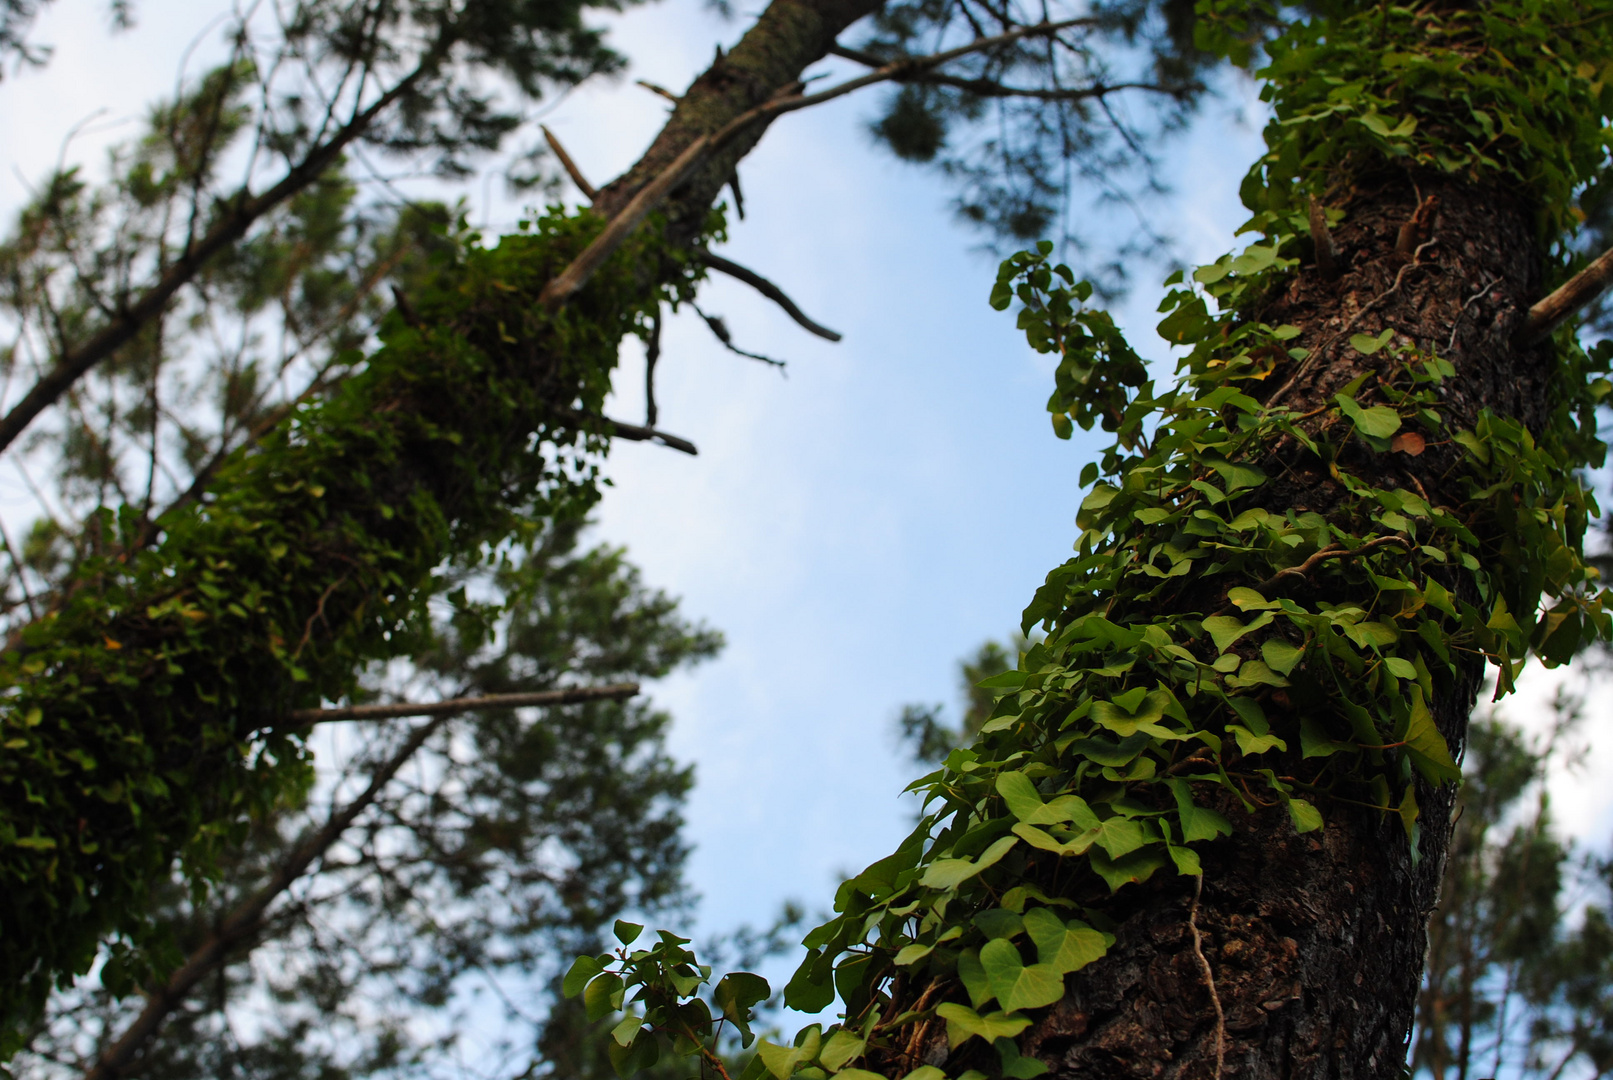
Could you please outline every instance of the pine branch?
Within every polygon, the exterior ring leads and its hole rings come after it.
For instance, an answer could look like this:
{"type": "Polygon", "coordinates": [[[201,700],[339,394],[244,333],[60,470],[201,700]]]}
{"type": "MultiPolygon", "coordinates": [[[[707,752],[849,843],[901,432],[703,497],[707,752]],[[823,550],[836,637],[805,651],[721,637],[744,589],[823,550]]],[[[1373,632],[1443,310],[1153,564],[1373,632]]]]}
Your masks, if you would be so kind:
{"type": "Polygon", "coordinates": [[[440,42],[412,71],[367,108],[353,116],[337,133],[314,147],[274,185],[255,197],[245,190],[226,202],[224,212],[203,236],[187,246],[178,258],[131,304],[116,312],[110,323],[77,347],[66,349],[51,368],[0,421],[0,452],[8,448],[35,418],[56,402],[80,377],[138,335],[154,319],[160,315],[177,292],[196,278],[208,260],[241,238],[256,221],[318,180],[338,159],[344,149],[368,128],[375,118],[408,92],[438,61],[446,45],[440,42]]]}
{"type": "Polygon", "coordinates": [[[262,926],[268,906],[294,884],[376,798],[401,768],[447,720],[447,713],[416,729],[400,749],[381,765],[364,791],[345,806],[333,812],[321,828],[298,843],[259,890],[228,914],[211,934],[160,987],[148,992],[144,1009],[84,1074],[83,1080],[110,1080],[122,1074],[171,1012],[181,1004],[189,993],[203,980],[223,966],[235,949],[250,942],[262,926]]]}

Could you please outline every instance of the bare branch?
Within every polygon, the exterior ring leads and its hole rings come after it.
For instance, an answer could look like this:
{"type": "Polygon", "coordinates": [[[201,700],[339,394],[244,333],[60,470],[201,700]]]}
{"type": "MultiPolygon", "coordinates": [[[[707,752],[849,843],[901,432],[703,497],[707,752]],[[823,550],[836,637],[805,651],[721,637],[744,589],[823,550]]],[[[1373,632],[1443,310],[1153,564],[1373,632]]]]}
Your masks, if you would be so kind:
{"type": "MultiPolygon", "coordinates": [[[[1044,88],[1011,86],[985,77],[967,78],[931,71],[925,71],[891,79],[899,83],[948,86],[983,98],[1023,98],[1047,101],[1071,101],[1088,100],[1127,90],[1143,90],[1166,94],[1181,94],[1188,88],[1149,83],[1100,83],[1080,88],[1044,88]]],[[[828,52],[875,69],[891,63],[869,53],[833,44],[828,52]]]]}
{"type": "Polygon", "coordinates": [[[659,85],[639,78],[635,83],[639,86],[644,88],[676,105],[680,100],[679,96],[659,85]]]}
{"type": "Polygon", "coordinates": [[[783,114],[821,104],[873,84],[910,76],[965,55],[1002,45],[1028,36],[1045,34],[1093,20],[1075,19],[1023,27],[930,56],[906,58],[814,94],[801,94],[798,86],[738,115],[717,131],[695,139],[661,173],[648,183],[607,225],[605,229],[561,273],[547,284],[538,299],[547,310],[556,310],[575,294],[656,206],[715,151],[726,145],[752,126],[783,114]]]}
{"type": "Polygon", "coordinates": [[[0,452],[6,449],[37,416],[61,397],[84,373],[135,337],[200,270],[214,255],[240,239],[256,220],[318,179],[338,158],[343,149],[366,130],[375,117],[402,97],[436,62],[439,53],[435,49],[410,73],[323,143],[314,147],[274,185],[255,197],[244,190],[233,199],[209,231],[185,250],[134,303],[118,311],[109,325],[75,348],[65,348],[55,364],[0,421],[0,452]]]}
{"type": "Polygon", "coordinates": [[[832,342],[842,341],[842,335],[817,323],[805,315],[795,303],[775,284],[751,270],[723,257],[702,249],[696,256],[707,266],[747,284],[780,306],[792,319],[809,332],[832,342]]]}
{"type": "Polygon", "coordinates": [[[1613,283],[1613,249],[1609,249],[1563,285],[1530,308],[1526,321],[1518,336],[1520,344],[1530,344],[1543,339],[1568,319],[1600,297],[1613,283]]]}
{"type": "Polygon", "coordinates": [[[597,196],[598,191],[583,175],[574,161],[557,138],[546,125],[539,124],[540,128],[547,144],[568,174],[576,187],[592,202],[597,196]]]}
{"type": "Polygon", "coordinates": [[[633,441],[654,441],[693,456],[699,455],[697,447],[687,439],[646,426],[634,425],[597,414],[589,413],[579,410],[573,410],[572,415],[577,419],[605,425],[613,436],[633,441]]]}
{"type": "Polygon", "coordinates": [[[234,950],[250,941],[262,927],[267,907],[299,879],[377,797],[394,776],[448,718],[440,716],[416,729],[397,752],[387,759],[373,775],[366,789],[346,806],[332,812],[325,825],[296,844],[267,881],[256,893],[229,913],[162,986],[148,991],[145,1007],[124,1032],[100,1055],[93,1066],[84,1074],[83,1080],[112,1080],[124,1070],[169,1015],[201,981],[222,967],[234,950]]]}
{"type": "Polygon", "coordinates": [[[746,358],[754,360],[782,369],[786,367],[786,363],[761,354],[754,353],[741,348],[734,343],[733,336],[722,317],[709,315],[691,302],[691,306],[707,325],[714,335],[729,351],[746,358]]]}
{"type": "Polygon", "coordinates": [[[638,682],[590,687],[579,687],[542,691],[482,695],[425,703],[393,703],[293,710],[288,719],[299,727],[334,721],[387,719],[425,716],[444,717],[484,708],[509,708],[571,704],[601,700],[621,700],[635,696],[641,691],[638,682]]]}

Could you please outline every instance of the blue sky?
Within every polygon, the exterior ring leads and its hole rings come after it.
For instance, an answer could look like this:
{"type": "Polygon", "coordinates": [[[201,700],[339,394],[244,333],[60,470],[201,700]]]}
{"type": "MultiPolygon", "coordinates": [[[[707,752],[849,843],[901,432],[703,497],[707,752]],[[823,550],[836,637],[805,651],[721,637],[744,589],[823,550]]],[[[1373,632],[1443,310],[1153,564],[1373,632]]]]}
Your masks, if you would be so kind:
{"type": "MultiPolygon", "coordinates": [[[[883,855],[906,830],[912,809],[897,798],[912,770],[894,753],[891,723],[903,702],[955,702],[955,660],[985,638],[1007,634],[1044,573],[1068,555],[1080,495],[1076,478],[1097,440],[1057,441],[1043,412],[1052,366],[1016,340],[1011,318],[985,304],[995,265],[949,217],[947,191],[933,178],[875,149],[864,132],[874,99],[856,96],[778,122],[741,167],[748,220],[734,223],[727,255],[778,281],[812,316],[846,334],[837,346],[807,335],[762,299],[726,280],[712,283],[701,306],[726,317],[740,345],[789,360],[787,375],[725,352],[692,314],[673,320],[666,330],[658,389],[662,426],[699,444],[699,458],[632,443],[614,449],[596,535],[627,548],[650,582],[683,597],[686,612],[726,632],[730,645],[720,660],[654,689],[676,716],[673,753],[697,764],[699,783],[688,808],[692,885],[702,894],[701,929],[765,921],[786,896],[823,906],[839,875],[883,855]]],[[[11,167],[0,175],[0,208],[8,211],[58,158],[64,129],[109,108],[66,157],[96,165],[105,141],[131,131],[147,102],[172,90],[181,55],[208,21],[211,5],[143,3],[132,35],[108,37],[102,0],[60,0],[39,31],[59,48],[51,67],[0,83],[0,139],[11,167]]],[[[588,175],[602,183],[634,160],[664,118],[665,102],[631,83],[638,77],[680,90],[745,23],[722,24],[695,0],[668,0],[616,19],[614,42],[635,62],[627,80],[581,89],[545,116],[588,175]]],[[[1207,261],[1233,245],[1237,182],[1258,151],[1258,107],[1247,86],[1234,85],[1167,154],[1176,192],[1154,219],[1188,261],[1207,261]]],[[[1613,762],[1607,750],[1556,788],[1559,820],[1600,845],[1613,829],[1613,797],[1593,779],[1613,762]]],[[[1119,315],[1146,356],[1166,357],[1152,330],[1158,271],[1145,270],[1119,315]]],[[[475,216],[496,224],[516,217],[495,180],[464,186],[475,216]]],[[[630,421],[642,418],[641,359],[630,350],[612,413],[630,421]]],[[[21,489],[0,480],[0,513],[23,513],[21,489]]],[[[1546,693],[1550,680],[1533,679],[1517,713],[1546,693]]],[[[1607,730],[1605,694],[1591,723],[1607,730]]],[[[1126,227],[1092,214],[1097,231],[1126,227]]],[[[217,47],[205,36],[192,65],[217,47]]]]}

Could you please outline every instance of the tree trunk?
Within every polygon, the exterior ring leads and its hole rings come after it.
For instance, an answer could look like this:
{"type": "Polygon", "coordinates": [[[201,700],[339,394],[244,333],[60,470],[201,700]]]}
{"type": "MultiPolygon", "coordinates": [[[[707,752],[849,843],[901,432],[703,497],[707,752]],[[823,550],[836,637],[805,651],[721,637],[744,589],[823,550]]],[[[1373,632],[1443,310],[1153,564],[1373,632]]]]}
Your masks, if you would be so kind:
{"type": "MultiPolygon", "coordinates": [[[[1018,1038],[1020,1051],[1045,1063],[1056,1080],[1115,1080],[1134,1077],[1383,1078],[1397,1077],[1403,1066],[1425,953],[1427,916],[1435,905],[1449,838],[1454,787],[1433,790],[1419,779],[1420,859],[1414,856],[1398,818],[1330,801],[1323,831],[1297,835],[1281,805],[1249,814],[1228,794],[1215,807],[1235,825],[1233,835],[1204,848],[1202,891],[1195,911],[1192,878],[1160,876],[1122,891],[1106,908],[1119,925],[1108,955],[1068,978],[1066,994],[1018,1038]]],[[[1371,363],[1340,339],[1387,329],[1452,361],[1458,374],[1444,384],[1450,430],[1469,429],[1483,408],[1520,419],[1537,431],[1545,410],[1548,351],[1516,348],[1511,340],[1538,292],[1541,265],[1532,210],[1496,189],[1397,172],[1356,183],[1341,205],[1347,215],[1333,236],[1342,275],[1332,279],[1314,265],[1304,267],[1257,317],[1272,325],[1295,323],[1303,332],[1296,343],[1325,351],[1297,381],[1285,402],[1301,413],[1320,407],[1371,363]],[[1424,226],[1407,228],[1419,209],[1419,188],[1424,226]]],[[[1459,447],[1433,445],[1417,457],[1397,452],[1375,456],[1355,440],[1355,469],[1383,487],[1411,487],[1437,506],[1461,506],[1459,447]]],[[[1255,502],[1278,514],[1292,507],[1328,514],[1345,493],[1319,460],[1291,442],[1262,465],[1274,479],[1256,490],[1255,502]]],[[[1456,691],[1430,704],[1453,753],[1460,753],[1483,662],[1469,652],[1456,691]]],[[[919,1035],[916,1055],[956,1076],[966,1068],[997,1069],[995,1052],[976,1038],[949,1055],[944,1034],[934,1023],[919,1035]]],[[[1278,730],[1293,730],[1304,705],[1272,695],[1289,719],[1272,718],[1278,730]]],[[[1273,766],[1280,776],[1297,774],[1298,747],[1273,766]]],[[[1314,590],[1295,597],[1310,602],[1330,598],[1314,590]]],[[[920,1063],[886,1061],[889,1071],[920,1063]]]]}

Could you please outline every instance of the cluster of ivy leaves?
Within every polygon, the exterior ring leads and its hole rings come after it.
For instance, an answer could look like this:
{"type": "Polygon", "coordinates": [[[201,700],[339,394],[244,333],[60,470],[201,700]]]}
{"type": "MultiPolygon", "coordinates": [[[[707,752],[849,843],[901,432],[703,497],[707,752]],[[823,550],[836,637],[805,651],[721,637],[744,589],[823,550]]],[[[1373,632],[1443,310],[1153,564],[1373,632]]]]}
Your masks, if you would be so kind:
{"type": "Polygon", "coordinates": [[[597,418],[623,336],[645,332],[659,305],[691,294],[699,270],[644,229],[567,306],[552,314],[535,302],[539,292],[599,231],[599,218],[556,209],[489,247],[468,240],[447,250],[431,285],[385,323],[380,350],[350,360],[364,369],[322,399],[303,403],[274,433],[221,466],[208,497],[147,523],[133,509],[100,515],[97,550],[74,569],[54,610],[28,625],[0,659],[0,679],[9,689],[0,716],[0,1057],[13,1053],[51,988],[87,971],[105,948],[104,984],[115,993],[141,986],[179,958],[143,917],[145,896],[178,856],[185,879],[203,890],[222,852],[238,845],[252,820],[301,799],[312,777],[303,728],[286,722],[290,711],[348,695],[364,665],[416,652],[446,565],[498,560],[503,541],[532,535],[544,522],[576,519],[595,501],[597,462],[608,441],[597,418]],[[645,266],[664,283],[645,287],[645,266]]]}
{"type": "MultiPolygon", "coordinates": [[[[1012,1039],[1064,993],[1064,976],[1102,957],[1114,939],[1104,897],[1160,872],[1201,875],[1198,847],[1235,827],[1208,803],[1284,805],[1297,832],[1321,829],[1330,799],[1397,815],[1416,851],[1417,777],[1437,786],[1461,777],[1428,705],[1460,684],[1456,653],[1483,654],[1497,665],[1504,694],[1530,652],[1555,665],[1613,628],[1596,575],[1580,556],[1585,528],[1598,509],[1577,475],[1603,461],[1594,410],[1609,392],[1610,343],[1588,351],[1560,330],[1551,412],[1541,432],[1486,411],[1468,431],[1449,422],[1439,389],[1456,371],[1437,350],[1384,333],[1349,339],[1367,371],[1308,414],[1252,392],[1279,362],[1304,365],[1299,326],[1265,324],[1253,312],[1298,265],[1307,202],[1331,183],[1390,165],[1503,185],[1539,207],[1542,238],[1564,253],[1574,194],[1607,160],[1612,68],[1580,59],[1609,55],[1609,23],[1564,0],[1488,4],[1469,11],[1350,4],[1284,24],[1282,11],[1239,0],[1202,0],[1200,45],[1244,61],[1264,46],[1269,148],[1242,189],[1260,238],[1240,252],[1169,280],[1160,335],[1183,349],[1175,384],[1161,390],[1106,314],[1082,308],[1091,288],[1051,261],[1049,242],[1004,262],[991,299],[1000,310],[1019,300],[1019,323],[1033,349],[1059,357],[1050,411],[1059,436],[1100,423],[1116,440],[1085,472],[1076,556],[1051,573],[1025,612],[1023,629],[1046,632],[1013,669],[980,684],[1003,694],[973,744],[912,785],[928,811],[900,848],[839,887],[835,917],[806,936],[807,956],[785,990],[785,1003],[810,1014],[842,1001],[843,1024],[803,1030],[792,1048],[763,1048],[744,1077],[867,1079],[862,1056],[917,1021],[942,1018],[953,1048],[978,1037],[997,1048],[1002,1075],[1028,1080],[1047,1066],[1019,1055],[1012,1039]],[[1444,507],[1363,471],[1359,463],[1409,437],[1464,447],[1461,506],[1444,507]],[[1328,514],[1256,506],[1268,477],[1259,464],[1289,439],[1323,462],[1344,494],[1328,514]],[[910,1011],[889,1017],[892,980],[935,989],[958,979],[968,1003],[906,993],[910,1011]],[[1190,576],[1220,608],[1194,611],[1159,601],[1190,576]],[[1278,775],[1262,755],[1298,749],[1303,775],[1278,775]],[[1307,580],[1332,601],[1295,599],[1294,581],[1307,580]]],[[[578,961],[572,990],[609,986],[611,1008],[631,1007],[633,982],[677,990],[663,956],[626,952],[578,961]]],[[[662,1003],[621,1023],[624,1048],[660,1036],[674,1006],[662,1003]]],[[[942,1080],[941,1069],[923,1065],[908,1080],[942,1080]]],[[[624,1053],[625,1076],[643,1057],[624,1053]]]]}

